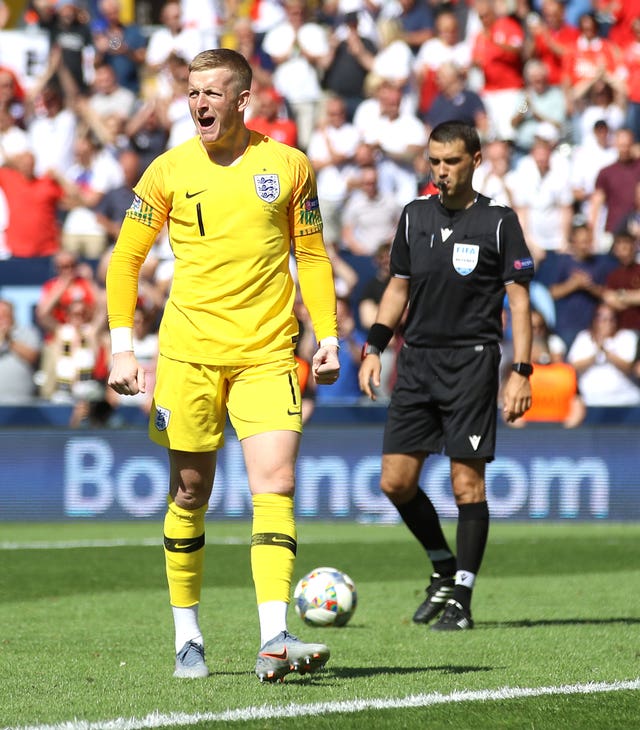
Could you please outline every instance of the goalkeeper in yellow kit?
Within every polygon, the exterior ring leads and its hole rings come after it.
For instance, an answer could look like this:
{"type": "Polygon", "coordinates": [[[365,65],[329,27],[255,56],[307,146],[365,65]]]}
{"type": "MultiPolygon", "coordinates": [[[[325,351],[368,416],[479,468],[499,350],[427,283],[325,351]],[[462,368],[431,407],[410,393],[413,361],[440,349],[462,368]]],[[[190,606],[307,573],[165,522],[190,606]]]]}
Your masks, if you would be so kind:
{"type": "Polygon", "coordinates": [[[339,377],[335,295],[331,265],[325,251],[314,174],[304,153],[247,129],[243,117],[250,98],[251,68],[242,55],[230,49],[217,49],[199,53],[190,64],[188,99],[197,135],[155,159],[138,182],[110,262],[107,277],[107,295],[113,357],[109,385],[118,393],[132,395],[145,390],[144,373],[133,352],[132,328],[140,268],[163,224],[167,222],[175,260],[174,280],[160,327],[160,350],[149,431],[152,440],[168,449],[170,472],[168,507],[164,524],[166,570],[175,628],[176,677],[204,677],[209,674],[198,616],[203,571],[205,516],[215,474],[217,449],[222,446],[227,412],[241,444],[253,503],[251,563],[258,606],[261,640],[255,671],[261,681],[278,681],[291,671],[303,673],[320,669],[330,656],[324,644],[307,644],[288,633],[286,620],[296,548],[293,494],[295,467],[301,432],[301,399],[293,352],[298,332],[293,307],[296,289],[288,268],[291,248],[296,260],[300,286],[319,344],[311,367],[317,384],[331,384],[339,377]]]}

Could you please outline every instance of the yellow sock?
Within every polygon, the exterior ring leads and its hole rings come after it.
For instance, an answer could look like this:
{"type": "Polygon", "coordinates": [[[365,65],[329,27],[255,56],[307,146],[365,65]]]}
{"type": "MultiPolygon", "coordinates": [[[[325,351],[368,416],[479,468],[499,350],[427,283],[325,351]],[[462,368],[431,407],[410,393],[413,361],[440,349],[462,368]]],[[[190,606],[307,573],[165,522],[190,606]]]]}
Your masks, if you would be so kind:
{"type": "Polygon", "coordinates": [[[208,505],[192,511],[181,508],[169,497],[167,510],[164,523],[164,546],[166,570],[171,605],[177,607],[189,607],[199,603],[200,599],[203,574],[205,535],[205,515],[208,505]]]}
{"type": "Polygon", "coordinates": [[[251,563],[257,603],[261,604],[270,601],[282,601],[289,603],[291,584],[297,547],[293,497],[271,493],[253,495],[253,520],[251,546],[251,563]]]}

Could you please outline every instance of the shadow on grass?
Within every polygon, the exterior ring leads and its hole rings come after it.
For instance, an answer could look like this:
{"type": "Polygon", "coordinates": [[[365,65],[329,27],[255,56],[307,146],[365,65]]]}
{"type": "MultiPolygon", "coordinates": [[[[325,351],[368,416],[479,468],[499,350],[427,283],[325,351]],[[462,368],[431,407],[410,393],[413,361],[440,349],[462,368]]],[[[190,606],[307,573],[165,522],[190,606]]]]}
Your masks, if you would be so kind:
{"type": "MultiPolygon", "coordinates": [[[[324,670],[313,674],[299,675],[292,673],[286,676],[287,683],[293,680],[297,682],[314,683],[333,679],[371,677],[382,675],[398,675],[421,674],[425,672],[459,675],[478,672],[493,672],[494,667],[486,666],[440,665],[438,666],[399,667],[384,666],[378,667],[346,667],[342,668],[328,667],[324,670]]],[[[210,677],[219,676],[245,676],[248,672],[211,671],[210,677]]]]}
{"type": "Polygon", "coordinates": [[[542,626],[599,625],[640,625],[640,618],[632,617],[619,617],[621,618],[589,619],[574,618],[560,619],[545,619],[533,620],[525,619],[513,621],[504,621],[492,622],[488,621],[476,622],[476,627],[481,628],[525,628],[542,626]]]}
{"type": "Polygon", "coordinates": [[[382,666],[384,667],[358,667],[332,668],[328,669],[328,673],[335,677],[349,678],[366,677],[381,675],[401,675],[414,674],[428,672],[435,672],[445,674],[464,674],[478,672],[490,672],[494,670],[494,667],[484,666],[442,665],[440,666],[398,667],[382,666]]]}

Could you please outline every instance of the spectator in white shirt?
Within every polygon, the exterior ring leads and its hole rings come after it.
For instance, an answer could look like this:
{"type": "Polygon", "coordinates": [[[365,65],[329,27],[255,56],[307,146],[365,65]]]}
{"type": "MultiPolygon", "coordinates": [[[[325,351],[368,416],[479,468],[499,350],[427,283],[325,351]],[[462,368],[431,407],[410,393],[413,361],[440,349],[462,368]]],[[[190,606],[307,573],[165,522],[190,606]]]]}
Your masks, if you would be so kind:
{"type": "Polygon", "coordinates": [[[372,72],[378,76],[393,83],[402,88],[406,86],[412,80],[414,57],[411,48],[403,39],[402,27],[397,19],[385,19],[379,21],[378,26],[380,41],[379,48],[373,60],[372,72]]]}
{"type": "Polygon", "coordinates": [[[167,150],[175,147],[190,138],[194,136],[193,121],[189,112],[188,93],[189,63],[178,54],[171,54],[167,62],[167,68],[170,74],[171,83],[170,88],[170,93],[167,97],[158,100],[158,111],[162,123],[169,135],[167,142],[167,150]]]}
{"type": "Polygon", "coordinates": [[[0,299],[0,404],[21,404],[29,403],[34,398],[35,390],[33,377],[35,368],[39,359],[41,347],[41,338],[37,329],[30,325],[19,326],[15,321],[13,304],[9,301],[0,299]]]}
{"type": "Polygon", "coordinates": [[[184,27],[188,29],[196,29],[201,37],[201,42],[205,48],[217,48],[220,44],[219,33],[225,22],[229,20],[233,10],[238,4],[234,2],[224,2],[220,0],[180,0],[184,27]]]}
{"type": "Polygon", "coordinates": [[[286,0],[285,6],[287,18],[267,32],[262,43],[262,48],[271,58],[276,66],[273,78],[273,83],[278,92],[289,102],[296,120],[299,146],[305,151],[319,114],[319,107],[322,94],[319,76],[320,63],[329,55],[328,34],[322,26],[316,23],[306,21],[307,5],[301,0],[286,0]]]}
{"type": "Polygon", "coordinates": [[[585,142],[593,132],[593,125],[599,120],[605,120],[612,133],[624,127],[626,114],[625,109],[627,101],[625,94],[620,88],[616,89],[612,84],[599,78],[593,82],[585,97],[587,106],[575,117],[578,123],[574,133],[577,142],[585,142]]]}
{"type": "Polygon", "coordinates": [[[549,74],[547,66],[541,61],[537,59],[531,59],[525,64],[523,72],[526,86],[518,95],[511,122],[514,129],[514,144],[518,152],[522,155],[531,151],[538,126],[542,122],[553,125],[557,130],[559,139],[564,137],[567,115],[566,98],[564,93],[560,87],[550,85],[548,80],[549,74]]]}
{"type": "Polygon", "coordinates": [[[360,135],[354,126],[346,121],[346,106],[344,100],[337,96],[332,95],[326,98],[323,118],[312,134],[308,145],[307,154],[316,173],[319,202],[323,220],[323,230],[325,242],[339,246],[341,231],[341,217],[342,209],[348,193],[348,169],[353,166],[360,139],[360,135]]]}
{"type": "Polygon", "coordinates": [[[69,252],[93,259],[99,259],[107,245],[107,233],[98,220],[95,209],[107,190],[121,185],[124,178],[121,166],[113,156],[102,148],[91,132],[83,131],[75,142],[75,158],[74,163],[59,180],[66,192],[66,204],[69,209],[64,221],[62,231],[62,247],[69,252]]]}
{"type": "Polygon", "coordinates": [[[36,163],[35,172],[36,176],[42,176],[51,171],[61,174],[65,173],[73,162],[73,153],[77,122],[77,118],[73,111],[65,107],[63,93],[56,83],[49,83],[43,89],[40,96],[43,111],[36,114],[28,123],[27,130],[29,137],[29,146],[35,156],[36,163]]]}
{"type": "Polygon", "coordinates": [[[15,124],[14,119],[9,110],[0,106],[0,165],[4,164],[6,160],[17,154],[21,153],[29,148],[29,141],[28,136],[25,131],[21,129],[15,124]]]}
{"type": "MultiPolygon", "coordinates": [[[[585,220],[590,220],[590,205],[591,197],[595,189],[595,183],[600,170],[616,161],[618,154],[611,142],[611,131],[606,121],[601,119],[596,121],[591,134],[587,135],[581,144],[573,147],[570,162],[571,187],[573,195],[579,211],[585,220]]],[[[606,217],[606,210],[602,210],[598,220],[595,224],[596,238],[599,239],[603,231],[606,217]]]]}
{"type": "Polygon", "coordinates": [[[136,96],[134,92],[118,83],[116,73],[108,63],[101,63],[96,68],[88,104],[91,111],[100,118],[116,115],[123,119],[127,119],[132,116],[136,102],[136,96]]]}
{"type": "Polygon", "coordinates": [[[579,389],[587,406],[636,406],[640,404],[640,387],[631,378],[638,345],[638,335],[634,330],[618,329],[616,312],[608,304],[602,303],[596,309],[591,328],[578,333],[568,353],[568,362],[574,366],[579,376],[579,389]]]}
{"type": "Polygon", "coordinates": [[[206,43],[206,39],[201,31],[195,27],[186,27],[183,22],[181,2],[177,0],[170,0],[162,6],[160,13],[161,26],[151,33],[146,54],[146,66],[150,77],[157,75],[156,82],[158,86],[157,93],[166,97],[170,92],[171,77],[166,65],[170,56],[175,54],[185,59],[190,59],[200,52],[212,46],[206,43]]]}
{"type": "Polygon", "coordinates": [[[506,184],[512,195],[513,206],[517,213],[528,245],[534,257],[539,260],[550,250],[559,251],[566,248],[570,232],[573,214],[573,196],[571,191],[568,164],[559,157],[553,157],[554,148],[557,141],[557,132],[554,128],[543,123],[537,132],[531,151],[521,159],[516,169],[507,175],[506,184]]]}
{"type": "Polygon", "coordinates": [[[378,173],[374,165],[362,169],[360,175],[360,189],[355,190],[348,199],[343,212],[342,223],[342,244],[345,249],[358,256],[373,256],[378,250],[380,245],[392,240],[402,209],[394,195],[381,192],[378,187],[378,173]]]}
{"type": "Polygon", "coordinates": [[[475,171],[473,177],[473,189],[503,205],[513,207],[512,196],[506,181],[507,176],[511,169],[511,148],[508,142],[500,140],[495,140],[485,144],[483,150],[483,160],[481,164],[475,171]]]}
{"type": "Polygon", "coordinates": [[[395,169],[397,184],[396,196],[399,203],[403,206],[417,196],[417,179],[414,166],[414,157],[425,152],[427,141],[427,134],[423,123],[413,113],[404,113],[401,108],[403,96],[402,90],[396,85],[384,80],[380,85],[377,96],[379,107],[379,115],[363,118],[356,113],[355,123],[362,135],[365,142],[375,147],[381,155],[385,157],[395,169]]]}

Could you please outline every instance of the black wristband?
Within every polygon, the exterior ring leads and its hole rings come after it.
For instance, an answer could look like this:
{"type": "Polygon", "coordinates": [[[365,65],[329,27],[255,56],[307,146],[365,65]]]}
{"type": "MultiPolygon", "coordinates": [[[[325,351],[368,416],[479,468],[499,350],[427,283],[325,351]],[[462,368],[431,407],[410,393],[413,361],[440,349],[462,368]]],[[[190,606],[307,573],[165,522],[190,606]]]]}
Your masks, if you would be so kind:
{"type": "Polygon", "coordinates": [[[511,367],[513,371],[527,378],[531,376],[534,370],[533,366],[529,363],[521,362],[512,363],[511,367]]]}
{"type": "Polygon", "coordinates": [[[378,323],[374,323],[370,329],[367,338],[367,343],[377,347],[382,353],[387,346],[394,335],[394,331],[385,325],[378,323]]]}

